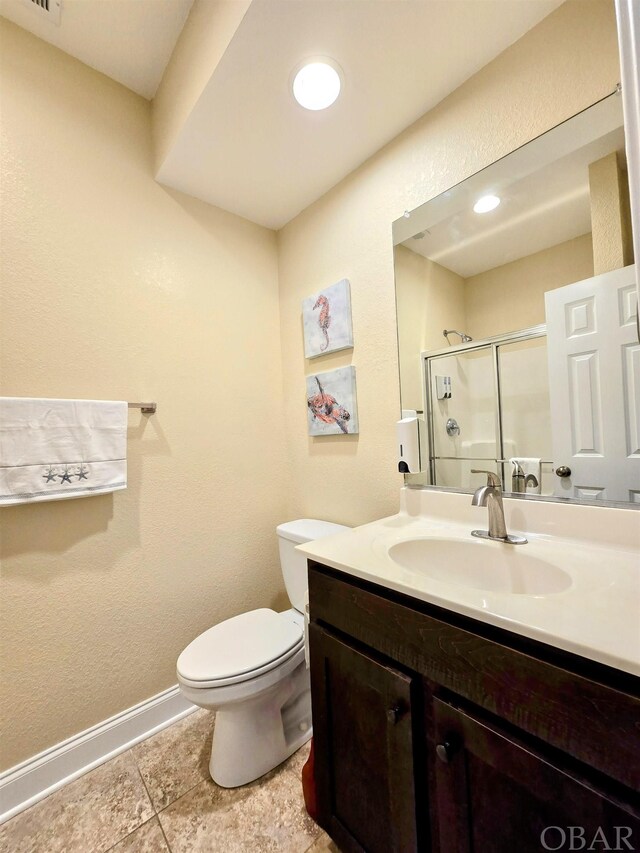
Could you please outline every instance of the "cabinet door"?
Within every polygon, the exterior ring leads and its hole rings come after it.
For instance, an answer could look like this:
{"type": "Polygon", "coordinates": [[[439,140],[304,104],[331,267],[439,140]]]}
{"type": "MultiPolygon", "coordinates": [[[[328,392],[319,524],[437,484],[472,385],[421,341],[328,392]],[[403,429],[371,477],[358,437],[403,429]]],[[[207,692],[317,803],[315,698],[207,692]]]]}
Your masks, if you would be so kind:
{"type": "Polygon", "coordinates": [[[414,776],[413,704],[419,700],[414,678],[343,642],[313,623],[310,627],[311,668],[316,779],[318,799],[319,821],[345,853],[365,851],[369,853],[412,853],[417,850],[416,803],[414,776]]]}
{"type": "Polygon", "coordinates": [[[429,760],[435,764],[435,799],[441,853],[539,853],[545,850],[640,850],[640,809],[631,800],[633,793],[608,793],[606,779],[596,784],[579,775],[579,771],[565,769],[555,760],[549,760],[513,736],[436,697],[434,701],[434,721],[435,741],[431,746],[433,753],[429,760]]]}

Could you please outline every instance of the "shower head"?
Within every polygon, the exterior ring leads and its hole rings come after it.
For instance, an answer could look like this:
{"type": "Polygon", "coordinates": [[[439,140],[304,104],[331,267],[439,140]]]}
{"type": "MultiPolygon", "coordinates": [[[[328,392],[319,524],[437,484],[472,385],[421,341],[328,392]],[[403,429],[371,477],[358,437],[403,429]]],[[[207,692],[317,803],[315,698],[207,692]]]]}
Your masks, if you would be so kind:
{"type": "Polygon", "coordinates": [[[443,335],[447,340],[447,342],[450,346],[451,344],[448,337],[451,334],[457,334],[461,338],[461,342],[464,343],[470,342],[473,340],[472,337],[463,332],[456,330],[443,330],[443,335]]]}

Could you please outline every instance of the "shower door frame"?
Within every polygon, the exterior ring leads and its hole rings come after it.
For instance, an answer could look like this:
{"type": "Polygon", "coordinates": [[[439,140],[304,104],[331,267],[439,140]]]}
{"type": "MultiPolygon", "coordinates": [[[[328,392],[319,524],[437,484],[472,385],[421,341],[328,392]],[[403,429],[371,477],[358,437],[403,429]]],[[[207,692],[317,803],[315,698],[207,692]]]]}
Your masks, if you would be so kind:
{"type": "Polygon", "coordinates": [[[447,347],[437,350],[425,351],[421,353],[423,384],[423,406],[426,420],[428,448],[427,447],[429,485],[438,488],[436,480],[436,461],[441,460],[492,462],[500,465],[500,472],[504,491],[505,478],[504,465],[509,462],[504,457],[501,389],[500,382],[500,369],[498,348],[506,344],[546,337],[547,333],[546,324],[540,324],[528,328],[479,340],[447,347]],[[435,455],[434,410],[432,395],[432,361],[447,355],[455,355],[489,348],[491,352],[495,398],[495,415],[496,459],[468,457],[444,457],[435,455]]]}

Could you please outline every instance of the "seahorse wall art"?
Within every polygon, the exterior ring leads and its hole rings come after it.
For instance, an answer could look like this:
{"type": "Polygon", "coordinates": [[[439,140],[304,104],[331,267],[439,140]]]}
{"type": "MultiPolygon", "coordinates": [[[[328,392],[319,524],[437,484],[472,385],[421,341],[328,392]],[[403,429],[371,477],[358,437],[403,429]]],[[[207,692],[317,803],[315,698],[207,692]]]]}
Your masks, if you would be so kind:
{"type": "Polygon", "coordinates": [[[328,330],[331,323],[330,307],[330,303],[328,299],[325,295],[320,295],[316,301],[313,310],[319,308],[318,322],[325,339],[324,343],[320,345],[321,352],[325,352],[329,348],[330,340],[328,330]]]}
{"type": "Polygon", "coordinates": [[[349,280],[344,279],[303,300],[303,318],[305,357],[311,358],[353,346],[353,339],[349,280]]]}
{"type": "Polygon", "coordinates": [[[359,432],[357,411],[355,367],[349,366],[328,372],[315,374],[306,377],[309,434],[313,436],[340,434],[355,434],[359,432]]]}

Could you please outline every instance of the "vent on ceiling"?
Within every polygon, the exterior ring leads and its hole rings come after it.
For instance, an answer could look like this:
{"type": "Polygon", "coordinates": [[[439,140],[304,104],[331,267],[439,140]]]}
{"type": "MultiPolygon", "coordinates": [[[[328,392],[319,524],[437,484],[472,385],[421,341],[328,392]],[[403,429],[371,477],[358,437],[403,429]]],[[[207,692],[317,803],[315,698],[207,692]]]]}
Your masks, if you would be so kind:
{"type": "Polygon", "coordinates": [[[56,25],[60,25],[62,0],[23,0],[23,4],[33,10],[40,18],[45,19],[56,25]]]}

